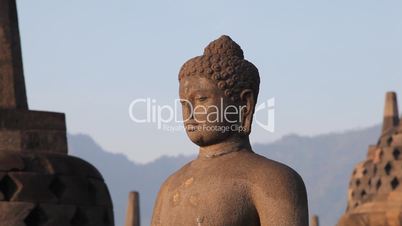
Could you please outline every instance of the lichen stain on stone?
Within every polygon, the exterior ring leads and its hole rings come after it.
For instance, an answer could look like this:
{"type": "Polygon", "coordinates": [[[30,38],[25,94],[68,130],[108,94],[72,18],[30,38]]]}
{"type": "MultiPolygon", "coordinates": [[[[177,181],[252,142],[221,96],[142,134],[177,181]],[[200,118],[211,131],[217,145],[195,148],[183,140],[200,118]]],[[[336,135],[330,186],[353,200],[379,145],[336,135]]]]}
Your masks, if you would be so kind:
{"type": "Polygon", "coordinates": [[[198,195],[191,195],[189,199],[190,202],[193,206],[197,206],[199,202],[199,198],[198,195]]]}
{"type": "Polygon", "coordinates": [[[188,187],[193,183],[194,179],[192,176],[191,178],[187,179],[184,184],[186,188],[187,187],[188,187]]]}
{"type": "Polygon", "coordinates": [[[180,200],[180,196],[179,192],[176,192],[173,196],[173,204],[176,205],[178,204],[180,200]]]}

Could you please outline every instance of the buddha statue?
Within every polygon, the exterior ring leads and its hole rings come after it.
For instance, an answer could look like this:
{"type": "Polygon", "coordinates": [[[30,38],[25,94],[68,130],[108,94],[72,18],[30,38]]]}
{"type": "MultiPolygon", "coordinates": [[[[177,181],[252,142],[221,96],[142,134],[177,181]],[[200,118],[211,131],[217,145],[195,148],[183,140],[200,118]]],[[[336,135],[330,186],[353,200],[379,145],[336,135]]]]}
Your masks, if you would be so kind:
{"type": "Polygon", "coordinates": [[[151,226],[308,226],[308,216],[307,197],[305,187],[301,177],[292,169],[278,162],[266,158],[253,152],[249,139],[254,111],[259,89],[260,78],[257,68],[251,63],[244,59],[243,52],[239,45],[228,36],[223,36],[208,45],[205,49],[204,54],[191,59],[184,64],[179,73],[179,90],[186,133],[192,142],[199,146],[199,152],[198,157],[184,166],[168,178],[161,187],[155,204],[151,226]]]}

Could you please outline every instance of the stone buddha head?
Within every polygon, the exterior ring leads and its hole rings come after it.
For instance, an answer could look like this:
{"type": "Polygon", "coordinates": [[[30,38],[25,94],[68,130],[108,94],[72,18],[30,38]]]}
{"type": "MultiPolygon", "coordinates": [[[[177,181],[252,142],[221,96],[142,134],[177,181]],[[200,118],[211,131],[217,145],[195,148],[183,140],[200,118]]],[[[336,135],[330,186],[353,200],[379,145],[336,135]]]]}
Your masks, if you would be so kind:
{"type": "Polygon", "coordinates": [[[182,111],[186,132],[192,142],[202,147],[220,143],[232,137],[243,138],[247,138],[250,133],[254,110],[259,90],[259,86],[260,80],[258,70],[253,64],[244,59],[243,52],[239,45],[232,40],[229,36],[221,36],[220,38],[210,43],[205,49],[203,55],[195,57],[187,61],[182,67],[179,74],[179,79],[180,85],[179,92],[182,105],[182,111]]]}

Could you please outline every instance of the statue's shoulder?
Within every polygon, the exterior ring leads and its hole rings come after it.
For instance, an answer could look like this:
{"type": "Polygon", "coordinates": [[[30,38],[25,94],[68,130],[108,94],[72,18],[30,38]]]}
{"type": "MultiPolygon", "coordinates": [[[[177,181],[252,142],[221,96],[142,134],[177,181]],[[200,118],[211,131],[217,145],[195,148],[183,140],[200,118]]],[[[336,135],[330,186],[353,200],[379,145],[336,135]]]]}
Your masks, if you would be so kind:
{"type": "Polygon", "coordinates": [[[162,185],[161,189],[167,189],[183,181],[183,178],[186,178],[189,168],[191,165],[192,161],[190,161],[183,166],[172,174],[166,179],[162,185]]]}
{"type": "Polygon", "coordinates": [[[265,187],[275,189],[294,189],[303,190],[299,192],[304,192],[305,188],[304,182],[299,174],[295,170],[288,166],[284,164],[267,158],[256,153],[252,153],[248,159],[250,168],[248,171],[249,173],[249,177],[253,183],[263,188],[265,187]]]}

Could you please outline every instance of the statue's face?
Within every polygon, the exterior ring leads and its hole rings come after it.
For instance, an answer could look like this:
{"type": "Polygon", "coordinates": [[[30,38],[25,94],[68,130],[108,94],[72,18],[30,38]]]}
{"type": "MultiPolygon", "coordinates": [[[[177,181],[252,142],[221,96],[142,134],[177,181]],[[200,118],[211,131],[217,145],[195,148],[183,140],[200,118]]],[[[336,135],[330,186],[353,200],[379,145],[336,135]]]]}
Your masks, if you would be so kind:
{"type": "Polygon", "coordinates": [[[188,76],[181,79],[179,92],[182,105],[182,111],[186,132],[192,142],[200,146],[207,146],[221,142],[233,134],[233,130],[238,123],[239,125],[239,109],[235,110],[235,104],[231,102],[231,99],[225,96],[223,90],[219,89],[213,81],[207,78],[199,76],[188,76]]]}

